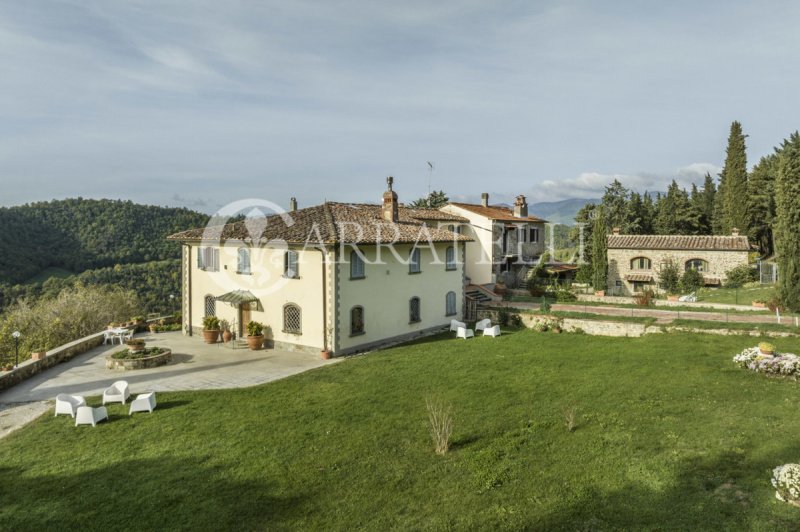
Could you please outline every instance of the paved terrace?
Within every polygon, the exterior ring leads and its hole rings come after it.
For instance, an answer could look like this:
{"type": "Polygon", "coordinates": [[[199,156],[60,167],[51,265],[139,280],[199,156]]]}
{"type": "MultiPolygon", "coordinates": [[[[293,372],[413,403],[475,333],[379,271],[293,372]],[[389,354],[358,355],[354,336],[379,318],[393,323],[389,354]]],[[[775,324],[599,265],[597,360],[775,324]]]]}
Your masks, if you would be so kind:
{"type": "Polygon", "coordinates": [[[52,408],[52,402],[59,393],[98,396],[116,380],[124,379],[129,383],[132,395],[152,390],[157,392],[248,387],[276,380],[329,364],[336,363],[341,359],[322,360],[320,355],[274,349],[251,351],[245,347],[234,349],[228,344],[210,345],[203,343],[201,336],[188,337],[179,332],[157,334],[143,333],[135,336],[145,340],[148,347],[170,347],[174,357],[170,364],[155,368],[127,371],[105,369],[105,356],[125,347],[118,344],[100,346],[49,369],[0,393],[0,438],[52,408]]]}

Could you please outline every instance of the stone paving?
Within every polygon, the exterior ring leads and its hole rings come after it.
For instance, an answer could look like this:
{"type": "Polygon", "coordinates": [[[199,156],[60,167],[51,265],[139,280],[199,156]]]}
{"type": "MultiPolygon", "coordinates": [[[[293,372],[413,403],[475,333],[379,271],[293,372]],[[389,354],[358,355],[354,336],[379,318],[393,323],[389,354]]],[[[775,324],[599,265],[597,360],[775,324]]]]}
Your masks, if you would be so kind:
{"type": "Polygon", "coordinates": [[[63,393],[91,396],[101,395],[104,389],[117,380],[126,380],[130,385],[132,395],[149,391],[175,391],[248,387],[276,380],[329,364],[337,363],[340,359],[322,360],[319,354],[313,354],[272,349],[253,351],[243,348],[232,349],[230,344],[207,345],[199,336],[188,337],[178,332],[153,334],[146,333],[135,336],[146,341],[148,347],[165,346],[172,349],[173,359],[170,364],[156,368],[128,371],[105,369],[105,357],[122,347],[117,344],[100,346],[43,372],[0,393],[0,438],[30,421],[51,407],[56,395],[63,393]]]}

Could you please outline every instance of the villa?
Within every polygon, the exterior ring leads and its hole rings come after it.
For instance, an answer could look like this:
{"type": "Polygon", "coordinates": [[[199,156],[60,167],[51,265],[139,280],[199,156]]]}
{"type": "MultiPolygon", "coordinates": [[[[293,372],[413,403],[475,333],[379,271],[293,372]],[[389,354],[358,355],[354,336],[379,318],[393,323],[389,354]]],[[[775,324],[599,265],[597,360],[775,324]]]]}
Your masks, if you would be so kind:
{"type": "Polygon", "coordinates": [[[267,325],[267,343],[286,349],[318,352],[324,350],[341,355],[409,339],[440,329],[463,315],[465,276],[464,259],[471,237],[454,231],[454,225],[468,222],[464,217],[434,209],[410,209],[400,205],[390,177],[380,205],[329,202],[298,210],[294,199],[289,212],[177,233],[167,238],[182,242],[182,281],[184,333],[191,335],[202,331],[202,317],[216,315],[241,336],[246,333],[246,324],[252,320],[267,325]]]}

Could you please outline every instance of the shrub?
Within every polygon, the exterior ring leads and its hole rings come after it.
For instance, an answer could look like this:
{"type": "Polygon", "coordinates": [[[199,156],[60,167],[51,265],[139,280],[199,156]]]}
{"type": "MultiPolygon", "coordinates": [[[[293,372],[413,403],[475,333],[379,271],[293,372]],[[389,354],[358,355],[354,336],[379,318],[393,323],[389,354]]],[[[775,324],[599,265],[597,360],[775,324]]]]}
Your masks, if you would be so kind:
{"type": "Polygon", "coordinates": [[[501,327],[507,327],[509,323],[510,311],[505,307],[501,307],[498,311],[498,322],[501,327]]]}
{"type": "Polygon", "coordinates": [[[752,347],[744,350],[740,353],[733,357],[733,361],[740,367],[771,376],[781,376],[798,378],[800,375],[800,358],[796,355],[788,353],[781,354],[780,356],[766,356],[762,355],[759,347],[752,347]]]}
{"type": "Polygon", "coordinates": [[[428,397],[426,400],[426,406],[428,414],[428,421],[429,431],[434,444],[435,452],[441,455],[446,454],[449,449],[449,443],[453,427],[452,410],[452,406],[434,398],[428,397]]]}
{"type": "Polygon", "coordinates": [[[672,260],[669,260],[662,263],[659,269],[659,283],[662,289],[666,291],[669,294],[677,294],[680,286],[680,271],[676,262],[672,260]]]}
{"type": "Polygon", "coordinates": [[[569,289],[559,287],[556,291],[556,300],[559,302],[568,302],[575,301],[578,299],[576,294],[569,289]]]}
{"type": "Polygon", "coordinates": [[[250,321],[247,325],[247,331],[249,336],[259,336],[263,334],[264,325],[258,322],[254,321],[250,321]]]}
{"type": "Polygon", "coordinates": [[[680,279],[680,289],[685,292],[695,292],[704,286],[705,282],[702,273],[693,268],[686,271],[680,279]]]}
{"type": "Polygon", "coordinates": [[[521,316],[518,314],[514,313],[509,316],[508,324],[511,328],[515,328],[517,329],[523,327],[523,322],[521,316]]]}
{"type": "Polygon", "coordinates": [[[564,417],[566,429],[570,432],[574,431],[577,426],[577,410],[575,406],[570,406],[562,408],[562,413],[564,417]]]}
{"type": "Polygon", "coordinates": [[[549,312],[551,307],[550,304],[545,296],[542,296],[541,298],[540,311],[544,313],[549,312]]]}
{"type": "Polygon", "coordinates": [[[725,285],[725,286],[731,288],[738,288],[742,287],[748,283],[756,280],[757,274],[756,270],[745,264],[742,264],[730,270],[726,274],[727,279],[725,285]]]}
{"type": "Polygon", "coordinates": [[[202,320],[204,330],[219,330],[220,326],[220,322],[218,317],[214,316],[204,316],[202,320]]]}

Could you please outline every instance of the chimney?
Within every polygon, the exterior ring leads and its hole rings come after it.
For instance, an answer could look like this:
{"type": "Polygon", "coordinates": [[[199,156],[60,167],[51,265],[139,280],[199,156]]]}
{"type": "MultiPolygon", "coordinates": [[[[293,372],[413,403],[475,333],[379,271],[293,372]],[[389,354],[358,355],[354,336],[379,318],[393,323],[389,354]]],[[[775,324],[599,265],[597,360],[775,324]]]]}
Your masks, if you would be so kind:
{"type": "Polygon", "coordinates": [[[484,207],[488,207],[489,195],[489,194],[485,192],[481,194],[481,205],[484,207]]]}
{"type": "Polygon", "coordinates": [[[393,176],[388,176],[387,181],[388,189],[383,195],[382,214],[382,218],[387,221],[396,223],[398,220],[398,195],[392,190],[393,182],[393,176]]]}
{"type": "Polygon", "coordinates": [[[290,198],[290,212],[293,212],[297,211],[297,201],[295,197],[291,197],[293,198],[290,198]]]}
{"type": "Polygon", "coordinates": [[[614,227],[612,230],[612,234],[615,235],[619,235],[621,230],[620,227],[614,227]]]}
{"type": "Polygon", "coordinates": [[[528,217],[528,206],[524,195],[520,195],[516,197],[514,208],[514,216],[520,218],[524,218],[528,217]]]}
{"type": "Polygon", "coordinates": [[[732,236],[739,236],[740,232],[739,233],[739,229],[734,227],[733,229],[732,227],[732,236]]]}

